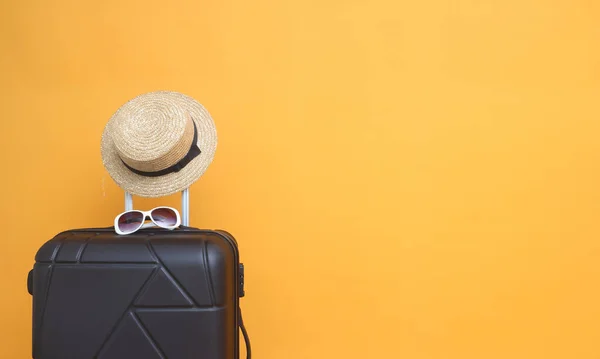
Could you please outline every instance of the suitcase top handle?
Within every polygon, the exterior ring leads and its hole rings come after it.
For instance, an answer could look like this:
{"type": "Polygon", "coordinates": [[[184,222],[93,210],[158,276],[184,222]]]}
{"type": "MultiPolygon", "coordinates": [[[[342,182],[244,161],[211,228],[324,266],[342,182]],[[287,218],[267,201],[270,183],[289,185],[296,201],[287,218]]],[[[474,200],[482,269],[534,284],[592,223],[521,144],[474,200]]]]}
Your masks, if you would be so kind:
{"type": "MultiPolygon", "coordinates": [[[[189,215],[190,211],[189,206],[190,199],[189,188],[187,188],[182,191],[182,203],[181,207],[182,221],[182,225],[189,227],[189,220],[190,216],[189,215]]],[[[125,192],[125,210],[128,211],[133,209],[133,200],[132,196],[129,192],[125,192]]]]}

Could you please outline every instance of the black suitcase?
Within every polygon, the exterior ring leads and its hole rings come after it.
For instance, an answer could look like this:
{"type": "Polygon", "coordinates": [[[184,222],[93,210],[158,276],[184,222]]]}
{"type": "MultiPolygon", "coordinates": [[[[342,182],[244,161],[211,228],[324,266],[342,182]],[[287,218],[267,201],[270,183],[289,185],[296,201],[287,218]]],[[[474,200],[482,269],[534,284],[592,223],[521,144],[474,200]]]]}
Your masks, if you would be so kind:
{"type": "MultiPolygon", "coordinates": [[[[144,229],[126,236],[118,236],[112,227],[68,230],[57,235],[42,246],[36,254],[34,268],[29,274],[28,288],[33,297],[33,359],[239,359],[239,327],[247,345],[247,358],[251,356],[250,344],[242,321],[239,298],[244,296],[244,266],[240,263],[237,242],[231,234],[218,230],[202,230],[186,226],[172,231],[155,228],[144,229]]],[[[188,224],[189,213],[184,198],[183,223],[188,224]]]]}

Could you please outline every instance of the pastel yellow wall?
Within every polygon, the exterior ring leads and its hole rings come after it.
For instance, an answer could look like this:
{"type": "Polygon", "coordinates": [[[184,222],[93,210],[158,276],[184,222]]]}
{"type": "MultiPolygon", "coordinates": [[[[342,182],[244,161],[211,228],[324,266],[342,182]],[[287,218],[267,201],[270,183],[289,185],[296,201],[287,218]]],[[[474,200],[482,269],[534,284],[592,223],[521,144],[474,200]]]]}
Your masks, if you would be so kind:
{"type": "MultiPolygon", "coordinates": [[[[202,102],[215,117],[220,140],[214,164],[192,190],[192,219],[194,226],[229,229],[238,239],[247,269],[247,295],[242,304],[257,359],[358,358],[461,359],[599,359],[600,305],[600,124],[598,100],[600,93],[600,3],[587,0],[470,0],[180,1],[7,1],[0,3],[0,132],[1,194],[0,359],[30,358],[31,302],[24,282],[37,248],[59,231],[75,227],[107,226],[122,207],[122,194],[102,168],[98,143],[105,122],[120,105],[141,93],[163,88],[187,93],[202,102]]],[[[177,195],[163,200],[137,200],[140,208],[162,203],[178,205],[177,195]]]]}

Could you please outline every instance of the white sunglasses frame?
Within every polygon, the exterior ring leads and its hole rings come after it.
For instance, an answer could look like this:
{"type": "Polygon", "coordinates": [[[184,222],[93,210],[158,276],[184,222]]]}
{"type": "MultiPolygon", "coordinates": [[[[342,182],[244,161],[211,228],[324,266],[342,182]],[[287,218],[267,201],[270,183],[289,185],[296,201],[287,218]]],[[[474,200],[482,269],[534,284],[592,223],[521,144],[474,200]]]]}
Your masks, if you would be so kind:
{"type": "Polygon", "coordinates": [[[181,217],[178,211],[174,208],[166,206],[158,206],[148,211],[136,210],[127,210],[121,213],[115,217],[114,224],[114,228],[117,234],[122,235],[128,235],[136,232],[144,228],[154,227],[156,226],[165,229],[169,230],[173,230],[181,225],[181,217]],[[134,212],[142,213],[143,218],[141,223],[139,227],[134,230],[130,232],[124,232],[120,230],[118,224],[119,218],[125,214],[134,212]],[[151,213],[158,209],[168,209],[173,211],[176,215],[176,223],[171,226],[164,226],[157,223],[152,217],[151,213]],[[145,223],[147,218],[150,218],[151,223],[145,223]]]}

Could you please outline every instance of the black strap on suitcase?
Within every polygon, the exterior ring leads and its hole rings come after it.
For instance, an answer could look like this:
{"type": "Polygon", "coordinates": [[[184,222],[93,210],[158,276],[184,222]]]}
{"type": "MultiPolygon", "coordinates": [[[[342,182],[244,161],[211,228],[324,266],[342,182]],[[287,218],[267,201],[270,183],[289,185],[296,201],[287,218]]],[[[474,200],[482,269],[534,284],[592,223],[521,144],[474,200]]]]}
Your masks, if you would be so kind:
{"type": "MultiPolygon", "coordinates": [[[[239,299],[244,296],[244,265],[240,263],[236,240],[230,233],[218,230],[201,230],[189,226],[189,192],[184,191],[182,198],[183,225],[178,230],[144,229],[128,236],[118,236],[112,227],[68,230],[59,234],[42,246],[36,254],[36,263],[28,278],[28,290],[33,296],[33,359],[196,359],[200,357],[208,359],[239,359],[238,329],[242,332],[246,346],[247,358],[251,359],[251,345],[242,317],[239,299]]],[[[132,209],[132,198],[126,194],[126,209],[132,209]]]]}

